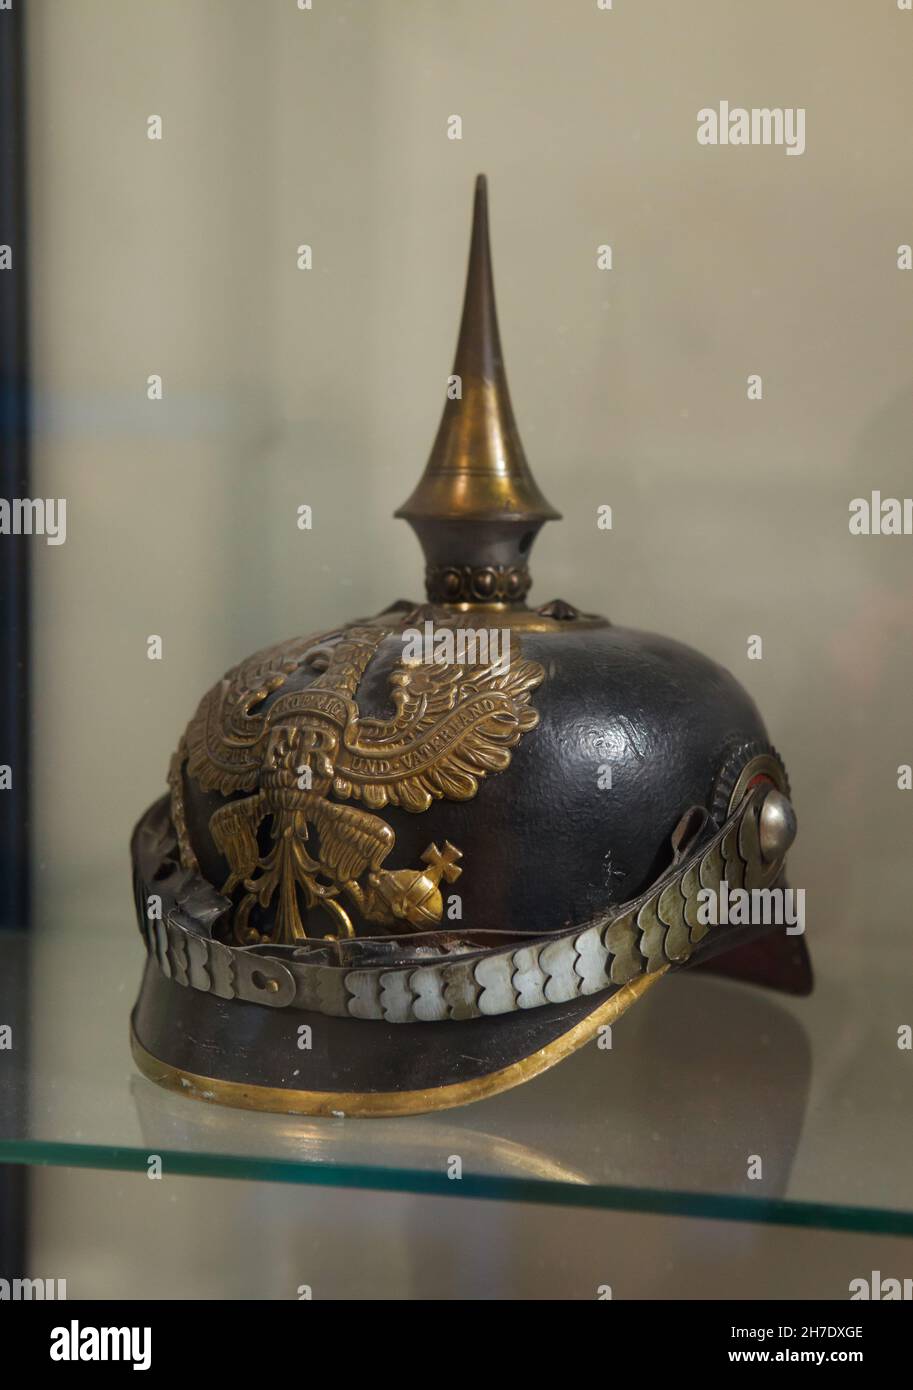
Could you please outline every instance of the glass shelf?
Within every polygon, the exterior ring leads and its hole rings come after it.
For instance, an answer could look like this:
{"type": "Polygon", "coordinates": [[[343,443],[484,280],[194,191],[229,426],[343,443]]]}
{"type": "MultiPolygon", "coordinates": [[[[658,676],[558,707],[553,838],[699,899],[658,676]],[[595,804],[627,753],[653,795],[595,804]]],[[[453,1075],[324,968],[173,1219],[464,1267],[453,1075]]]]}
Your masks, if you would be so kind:
{"type": "Polygon", "coordinates": [[[850,991],[845,984],[846,959],[821,971],[811,999],[792,999],[729,982],[685,974],[664,980],[616,1025],[610,1052],[591,1044],[541,1077],[501,1096],[435,1115],[383,1120],[301,1118],[236,1111],[163,1091],[136,1072],[128,1045],[128,1019],[142,969],[143,954],[126,886],[111,893],[119,921],[73,910],[71,921],[0,939],[0,1021],[14,1023],[14,1048],[0,1053],[0,1161],[143,1171],[154,1153],[171,1172],[579,1205],[913,1235],[911,1054],[897,1048],[897,1027],[910,1011],[900,952],[882,949],[864,989],[850,991]],[[462,1179],[447,1176],[453,1155],[462,1159],[462,1179]],[[752,1155],[761,1158],[761,1178],[748,1178],[752,1155]]]}

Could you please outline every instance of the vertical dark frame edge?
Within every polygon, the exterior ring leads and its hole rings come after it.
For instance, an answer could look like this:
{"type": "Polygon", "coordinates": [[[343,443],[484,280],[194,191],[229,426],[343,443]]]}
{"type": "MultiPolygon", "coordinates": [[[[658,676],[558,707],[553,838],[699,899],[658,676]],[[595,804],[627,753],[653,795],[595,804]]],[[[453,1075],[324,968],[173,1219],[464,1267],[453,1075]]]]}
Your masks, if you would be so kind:
{"type": "MultiPolygon", "coordinates": [[[[12,767],[12,787],[0,792],[0,934],[9,937],[0,961],[4,1022],[12,1024],[16,1049],[27,1045],[28,960],[23,941],[9,936],[10,931],[27,929],[30,915],[29,585],[27,536],[0,535],[0,763],[12,767]]],[[[13,8],[0,10],[0,244],[12,247],[12,267],[0,272],[0,498],[30,496],[30,406],[27,233],[25,12],[26,0],[13,0],[13,8]]],[[[0,1166],[0,1277],[10,1279],[27,1275],[28,1172],[24,1166],[0,1166]]],[[[18,1126],[26,1123],[27,1099],[19,1098],[9,1119],[18,1126]]]]}
{"type": "MultiPolygon", "coordinates": [[[[29,497],[30,454],[29,439],[30,410],[25,145],[25,0],[18,0],[13,9],[0,12],[0,243],[12,248],[12,269],[0,272],[0,497],[29,497]]],[[[0,763],[12,767],[12,788],[0,792],[0,928],[25,929],[28,924],[30,901],[29,864],[29,588],[27,536],[0,535],[0,763]]]]}

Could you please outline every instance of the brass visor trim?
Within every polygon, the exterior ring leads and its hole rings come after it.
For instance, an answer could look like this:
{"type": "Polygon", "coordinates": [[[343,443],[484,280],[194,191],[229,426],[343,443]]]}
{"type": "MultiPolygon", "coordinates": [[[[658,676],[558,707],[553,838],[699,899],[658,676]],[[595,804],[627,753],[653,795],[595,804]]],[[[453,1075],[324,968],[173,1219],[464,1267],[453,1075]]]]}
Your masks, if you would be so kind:
{"type": "Polygon", "coordinates": [[[503,1068],[476,1079],[423,1090],[384,1092],[328,1092],[286,1089],[222,1080],[179,1069],[154,1057],[142,1046],[131,1026],[131,1048],[137,1067],[149,1080],[193,1099],[245,1109],[286,1114],[367,1117],[386,1117],[427,1113],[466,1104],[501,1093],[544,1072],[592,1039],[600,1027],[612,1024],[666,972],[668,965],[624,985],[580,1022],[541,1049],[503,1068]]]}

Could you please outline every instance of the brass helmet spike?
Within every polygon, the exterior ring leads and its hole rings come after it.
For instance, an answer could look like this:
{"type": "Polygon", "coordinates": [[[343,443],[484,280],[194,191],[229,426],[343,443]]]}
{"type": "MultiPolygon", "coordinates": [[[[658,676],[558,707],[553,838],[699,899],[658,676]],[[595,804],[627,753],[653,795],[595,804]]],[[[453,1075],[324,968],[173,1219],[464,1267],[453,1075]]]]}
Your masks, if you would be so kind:
{"type": "Polygon", "coordinates": [[[449,391],[438,432],[425,471],[411,496],[394,514],[409,521],[422,543],[426,561],[426,583],[429,601],[443,603],[522,603],[530,585],[526,556],[543,522],[561,517],[540,492],[528,465],[513,414],[501,348],[492,275],[485,175],[476,179],[472,235],[462,318],[452,375],[459,394],[449,391]]]}

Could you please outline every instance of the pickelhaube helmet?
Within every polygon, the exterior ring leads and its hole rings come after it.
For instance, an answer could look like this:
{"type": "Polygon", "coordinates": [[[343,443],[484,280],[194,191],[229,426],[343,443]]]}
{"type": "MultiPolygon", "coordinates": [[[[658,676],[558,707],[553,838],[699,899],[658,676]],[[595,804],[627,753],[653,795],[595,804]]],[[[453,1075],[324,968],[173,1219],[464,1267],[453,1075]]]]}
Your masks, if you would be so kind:
{"type": "Polygon", "coordinates": [[[802,993],[811,986],[805,946],[758,915],[708,913],[714,895],[782,887],[784,859],[796,831],[786,772],[750,697],[723,668],[677,641],[614,625],[563,600],[528,606],[530,547],[544,521],[559,518],[533,480],[514,421],[495,311],[484,178],[477,181],[467,284],[456,356],[441,424],[424,475],[397,515],[411,522],[425,552],[427,603],[400,601],[378,614],[265,648],[231,670],[204,695],[172,758],[167,793],[140,820],[132,839],[136,906],[149,957],[131,1024],[135,1059],[146,1075],[198,1098],[286,1113],[388,1115],[434,1110],[488,1096],[533,1077],[595,1036],[670,971],[702,965],[802,993]]]}

